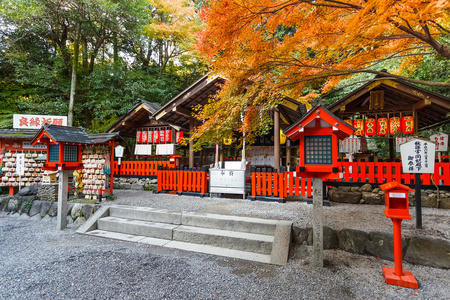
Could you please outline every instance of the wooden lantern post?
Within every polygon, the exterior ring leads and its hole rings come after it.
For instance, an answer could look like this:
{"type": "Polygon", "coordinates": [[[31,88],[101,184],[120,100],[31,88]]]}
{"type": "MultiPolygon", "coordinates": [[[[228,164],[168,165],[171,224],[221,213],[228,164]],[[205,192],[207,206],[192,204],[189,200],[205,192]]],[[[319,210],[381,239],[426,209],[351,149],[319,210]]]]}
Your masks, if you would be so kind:
{"type": "Polygon", "coordinates": [[[301,119],[286,129],[284,133],[293,141],[299,140],[300,158],[300,163],[296,173],[297,177],[309,178],[313,178],[313,263],[315,267],[323,267],[323,180],[335,173],[339,172],[337,163],[338,149],[337,150],[338,139],[342,140],[354,133],[355,128],[342,120],[330,112],[321,103],[313,108],[301,119]]]}

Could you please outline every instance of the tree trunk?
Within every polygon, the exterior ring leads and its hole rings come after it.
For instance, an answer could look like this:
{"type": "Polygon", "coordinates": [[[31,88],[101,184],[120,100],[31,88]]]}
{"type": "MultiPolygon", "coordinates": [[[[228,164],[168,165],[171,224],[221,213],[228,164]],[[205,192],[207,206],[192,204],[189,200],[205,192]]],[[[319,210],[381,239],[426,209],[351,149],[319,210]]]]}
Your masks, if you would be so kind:
{"type": "Polygon", "coordinates": [[[80,23],[76,23],[76,29],[74,41],[74,51],[72,63],[72,71],[71,84],[70,95],[68,111],[68,126],[72,126],[73,124],[73,117],[74,103],[76,91],[77,71],[78,65],[79,49],[79,45],[80,27],[81,29],[80,23]]]}

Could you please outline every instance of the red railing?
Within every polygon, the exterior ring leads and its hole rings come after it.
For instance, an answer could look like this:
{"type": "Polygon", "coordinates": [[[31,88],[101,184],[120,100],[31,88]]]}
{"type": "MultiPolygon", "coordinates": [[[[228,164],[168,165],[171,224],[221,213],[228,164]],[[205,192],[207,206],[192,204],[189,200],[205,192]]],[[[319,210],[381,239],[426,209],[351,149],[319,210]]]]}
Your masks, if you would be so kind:
{"type": "MultiPolygon", "coordinates": [[[[330,180],[345,182],[382,184],[393,180],[405,184],[414,184],[414,174],[407,173],[403,173],[401,162],[338,162],[339,173],[334,173],[330,180]]],[[[251,182],[252,192],[252,197],[262,196],[284,198],[288,196],[304,196],[311,197],[312,193],[312,178],[302,178],[297,176],[297,172],[272,172],[271,168],[268,171],[257,169],[257,172],[252,171],[252,178],[251,182]]],[[[450,186],[450,163],[435,163],[435,170],[434,174],[421,174],[422,185],[433,185],[433,180],[436,185],[443,185],[450,186]]]]}
{"type": "Polygon", "coordinates": [[[195,168],[182,170],[173,168],[159,167],[157,171],[157,192],[187,193],[186,192],[199,194],[200,195],[205,195],[208,191],[208,178],[207,180],[208,171],[205,169],[195,168]]]}
{"type": "MultiPolygon", "coordinates": [[[[410,173],[403,173],[402,162],[339,162],[338,164],[342,173],[343,177],[336,176],[336,181],[355,182],[380,183],[389,182],[394,180],[401,183],[408,184],[414,184],[414,179],[415,175],[410,173]]],[[[421,174],[422,185],[433,185],[432,179],[436,185],[450,185],[450,163],[435,163],[435,170],[434,174],[421,174]]]]}
{"type": "MultiPolygon", "coordinates": [[[[165,161],[121,161],[120,171],[120,175],[127,175],[148,176],[156,176],[158,166],[167,167],[169,164],[169,160],[165,161]]],[[[114,161],[113,172],[114,176],[119,174],[118,161],[114,161]]]]}
{"type": "Polygon", "coordinates": [[[265,170],[255,169],[258,171],[252,171],[251,183],[252,189],[252,197],[262,196],[269,197],[277,197],[282,199],[288,196],[304,196],[311,197],[312,193],[312,178],[304,178],[296,177],[296,172],[272,172],[272,170],[265,170]]]}

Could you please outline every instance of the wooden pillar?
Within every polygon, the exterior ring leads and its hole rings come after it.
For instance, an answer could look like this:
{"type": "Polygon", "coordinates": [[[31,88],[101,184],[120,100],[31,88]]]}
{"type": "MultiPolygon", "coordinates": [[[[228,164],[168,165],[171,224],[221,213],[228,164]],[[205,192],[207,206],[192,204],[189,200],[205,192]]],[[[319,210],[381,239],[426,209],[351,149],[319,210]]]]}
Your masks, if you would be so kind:
{"type": "Polygon", "coordinates": [[[279,112],[276,108],[274,111],[274,161],[274,168],[278,170],[280,169],[280,119],[279,112]]]}
{"type": "Polygon", "coordinates": [[[322,178],[313,178],[313,267],[323,268],[323,189],[323,182],[322,178]]]}
{"type": "MultiPolygon", "coordinates": [[[[192,139],[189,143],[189,168],[193,168],[194,166],[194,149],[193,145],[194,143],[192,139]]],[[[192,133],[194,129],[194,119],[192,116],[190,119],[190,136],[192,136],[192,133]]]]}
{"type": "Polygon", "coordinates": [[[66,229],[67,225],[67,209],[68,187],[68,172],[70,171],[64,171],[60,170],[59,173],[58,195],[57,218],[57,229],[60,230],[66,229]]]}
{"type": "Polygon", "coordinates": [[[292,166],[291,165],[291,154],[290,141],[288,140],[286,140],[286,166],[288,169],[288,171],[293,170],[292,166]]]}

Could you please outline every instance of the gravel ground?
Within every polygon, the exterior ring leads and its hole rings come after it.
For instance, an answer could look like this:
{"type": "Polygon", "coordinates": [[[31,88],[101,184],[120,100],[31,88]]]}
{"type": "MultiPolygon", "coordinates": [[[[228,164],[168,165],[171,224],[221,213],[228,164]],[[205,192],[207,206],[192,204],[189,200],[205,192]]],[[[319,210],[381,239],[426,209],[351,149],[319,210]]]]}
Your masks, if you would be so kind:
{"type": "MultiPolygon", "coordinates": [[[[141,244],[75,234],[73,226],[63,231],[57,231],[55,221],[37,221],[23,216],[0,214],[0,299],[370,299],[450,299],[450,271],[403,263],[403,269],[412,271],[419,283],[419,290],[386,285],[382,275],[382,266],[393,267],[393,262],[376,259],[372,257],[351,254],[343,251],[325,250],[325,269],[312,268],[312,247],[302,245],[293,251],[286,267],[282,267],[141,244]]],[[[311,207],[301,202],[283,204],[255,202],[239,200],[184,197],[127,191],[117,191],[119,199],[110,203],[221,213],[229,213],[295,220],[298,225],[310,224],[311,207]]],[[[326,224],[352,224],[357,219],[345,220],[354,214],[349,206],[336,205],[325,209],[326,224]],[[336,209],[337,215],[330,213],[336,209]]],[[[375,226],[370,218],[372,211],[381,211],[382,207],[357,206],[363,210],[362,220],[375,226]]],[[[424,210],[424,227],[427,223],[428,211],[424,210]]],[[[449,218],[446,212],[439,211],[445,217],[449,218]]]]}
{"type": "MultiPolygon", "coordinates": [[[[306,199],[299,201],[283,203],[242,200],[243,199],[212,198],[206,197],[204,198],[163,194],[153,194],[149,192],[126,190],[114,190],[119,199],[107,203],[170,209],[177,210],[194,211],[223,214],[228,214],[290,220],[294,222],[294,226],[303,227],[312,227],[312,205],[306,204],[306,199]]],[[[385,205],[357,205],[336,203],[332,202],[331,207],[324,207],[324,225],[336,230],[345,229],[355,229],[367,231],[380,231],[392,233],[392,221],[386,218],[383,212],[385,205]]],[[[423,229],[416,229],[415,208],[411,206],[410,211],[413,220],[403,220],[402,225],[402,235],[407,236],[417,235],[450,239],[450,210],[427,208],[422,208],[422,217],[423,229]]]]}

